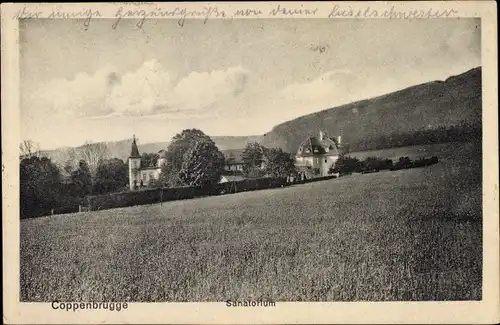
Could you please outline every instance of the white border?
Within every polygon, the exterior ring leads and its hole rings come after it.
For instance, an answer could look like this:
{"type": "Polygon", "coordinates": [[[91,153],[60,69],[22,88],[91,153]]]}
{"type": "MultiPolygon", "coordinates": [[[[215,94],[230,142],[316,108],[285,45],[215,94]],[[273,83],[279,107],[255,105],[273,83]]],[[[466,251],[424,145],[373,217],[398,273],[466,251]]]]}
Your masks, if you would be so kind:
{"type": "MultiPolygon", "coordinates": [[[[2,90],[2,168],[4,289],[4,323],[29,324],[110,324],[123,323],[146,324],[168,323],[191,324],[197,323],[212,324],[235,324],[250,323],[254,324],[307,323],[358,323],[382,324],[395,323],[409,324],[422,323],[451,323],[458,324],[499,322],[499,252],[498,139],[497,36],[496,3],[487,1],[447,2],[340,2],[336,3],[318,2],[297,2],[195,3],[147,3],[142,5],[109,3],[97,4],[26,4],[28,10],[42,12],[40,18],[47,17],[54,8],[63,11],[79,11],[83,8],[98,10],[102,17],[114,17],[118,7],[145,9],[156,7],[166,8],[184,7],[189,11],[213,5],[229,13],[248,8],[259,9],[264,13],[258,18],[271,18],[265,14],[280,4],[289,8],[319,8],[314,18],[327,18],[335,4],[345,9],[351,8],[355,12],[371,7],[382,13],[395,5],[396,11],[407,11],[415,9],[440,11],[452,9],[456,11],[448,18],[465,17],[481,17],[482,23],[483,123],[483,209],[484,215],[483,300],[478,302],[394,302],[372,303],[283,303],[277,302],[275,308],[229,308],[222,303],[130,303],[128,309],[119,312],[97,311],[64,312],[53,310],[49,303],[19,303],[19,210],[18,206],[19,184],[18,156],[19,130],[19,62],[18,21],[12,18],[16,11],[22,8],[23,4],[2,4],[1,10],[2,90]]],[[[298,15],[290,18],[305,18],[298,15]]]]}

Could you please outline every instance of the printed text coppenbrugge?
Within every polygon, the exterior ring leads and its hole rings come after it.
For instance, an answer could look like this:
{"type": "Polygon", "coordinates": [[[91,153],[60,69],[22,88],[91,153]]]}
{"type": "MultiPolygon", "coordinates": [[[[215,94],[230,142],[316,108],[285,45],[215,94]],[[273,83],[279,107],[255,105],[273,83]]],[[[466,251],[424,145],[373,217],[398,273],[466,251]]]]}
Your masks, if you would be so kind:
{"type": "Polygon", "coordinates": [[[126,302],[120,303],[122,302],[62,302],[54,301],[51,303],[52,309],[66,311],[71,311],[75,312],[78,310],[100,310],[119,311],[123,310],[128,309],[128,305],[126,302]]]}

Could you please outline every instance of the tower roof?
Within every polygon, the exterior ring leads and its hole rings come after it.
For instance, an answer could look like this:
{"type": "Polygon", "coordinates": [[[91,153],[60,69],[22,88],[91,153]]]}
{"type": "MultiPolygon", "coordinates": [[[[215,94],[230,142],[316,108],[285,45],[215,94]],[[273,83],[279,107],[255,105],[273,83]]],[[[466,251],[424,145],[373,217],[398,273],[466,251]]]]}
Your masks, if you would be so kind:
{"type": "Polygon", "coordinates": [[[319,155],[335,156],[339,154],[338,148],[338,144],[332,139],[327,136],[321,132],[318,137],[313,137],[311,136],[305,139],[301,144],[298,149],[296,156],[303,157],[309,157],[319,155]]]}
{"type": "Polygon", "coordinates": [[[141,157],[139,153],[138,147],[137,147],[135,135],[134,134],[132,144],[131,153],[129,158],[139,158],[141,157]]]}

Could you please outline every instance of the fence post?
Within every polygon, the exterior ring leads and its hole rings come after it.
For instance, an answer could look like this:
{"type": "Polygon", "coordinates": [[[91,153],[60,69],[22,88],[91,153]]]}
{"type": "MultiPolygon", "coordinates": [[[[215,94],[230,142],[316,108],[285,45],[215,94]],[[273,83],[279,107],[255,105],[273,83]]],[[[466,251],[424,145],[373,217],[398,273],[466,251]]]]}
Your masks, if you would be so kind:
{"type": "Polygon", "coordinates": [[[162,207],[163,195],[163,187],[161,188],[160,199],[160,204],[162,207]]]}
{"type": "Polygon", "coordinates": [[[51,215],[54,215],[54,210],[55,209],[51,208],[51,215]]]}
{"type": "Polygon", "coordinates": [[[83,211],[82,210],[82,207],[79,203],[79,212],[83,211]]]}

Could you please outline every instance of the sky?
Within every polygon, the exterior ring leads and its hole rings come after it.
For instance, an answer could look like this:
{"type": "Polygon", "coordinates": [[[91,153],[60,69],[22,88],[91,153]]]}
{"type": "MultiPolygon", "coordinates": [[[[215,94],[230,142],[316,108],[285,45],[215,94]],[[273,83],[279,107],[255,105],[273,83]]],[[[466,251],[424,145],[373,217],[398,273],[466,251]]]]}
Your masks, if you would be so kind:
{"type": "Polygon", "coordinates": [[[20,22],[20,47],[21,139],[37,141],[43,149],[80,145],[87,141],[113,141],[131,138],[134,133],[142,143],[166,141],[184,128],[198,128],[210,136],[264,134],[280,123],[321,110],[387,93],[413,85],[435,80],[442,80],[481,65],[480,40],[480,19],[457,19],[419,20],[357,19],[265,19],[211,20],[204,24],[202,20],[189,20],[180,28],[174,20],[147,20],[139,30],[134,20],[122,20],[116,29],[111,28],[113,20],[93,19],[87,31],[81,20],[29,20],[20,22]]]}

